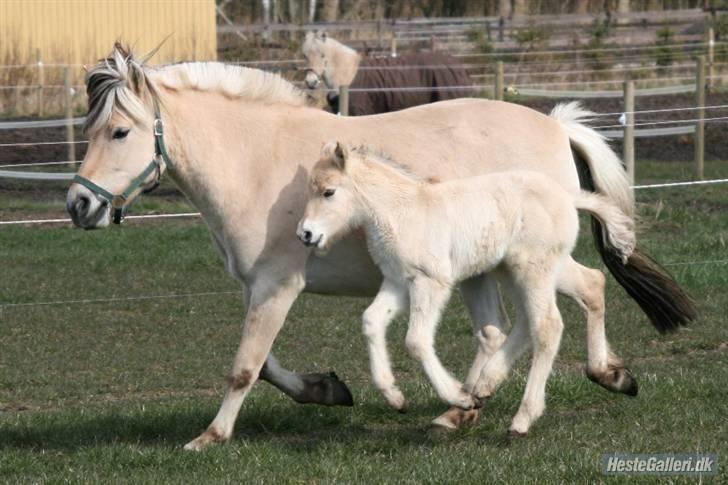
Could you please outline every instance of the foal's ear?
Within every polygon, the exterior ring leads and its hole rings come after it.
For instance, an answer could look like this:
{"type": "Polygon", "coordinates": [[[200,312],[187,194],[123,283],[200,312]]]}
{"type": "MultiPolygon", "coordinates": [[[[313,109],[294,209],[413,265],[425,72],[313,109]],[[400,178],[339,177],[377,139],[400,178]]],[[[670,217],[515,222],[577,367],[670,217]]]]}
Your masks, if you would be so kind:
{"type": "Polygon", "coordinates": [[[321,154],[322,158],[331,159],[336,166],[342,171],[345,169],[346,161],[349,155],[348,148],[343,144],[337,141],[327,142],[322,149],[321,154]]]}
{"type": "Polygon", "coordinates": [[[336,144],[333,156],[334,161],[341,170],[345,170],[347,161],[349,156],[349,152],[347,146],[336,141],[336,144]]]}

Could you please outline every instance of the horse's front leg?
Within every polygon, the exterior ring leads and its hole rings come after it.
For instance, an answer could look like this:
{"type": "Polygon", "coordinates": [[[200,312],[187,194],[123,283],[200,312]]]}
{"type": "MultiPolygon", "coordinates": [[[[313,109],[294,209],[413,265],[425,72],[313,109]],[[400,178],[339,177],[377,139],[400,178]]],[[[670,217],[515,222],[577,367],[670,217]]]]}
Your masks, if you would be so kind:
{"type": "Polygon", "coordinates": [[[363,332],[367,341],[372,377],[375,384],[390,405],[402,413],[406,408],[406,399],[397,385],[392,371],[391,364],[386,342],[386,332],[390,322],[407,309],[406,305],[408,299],[406,286],[396,284],[385,279],[375,299],[363,314],[363,332]]]}
{"type": "Polygon", "coordinates": [[[352,394],[344,382],[340,380],[334,372],[322,373],[299,374],[282,367],[274,355],[270,352],[258,378],[271,384],[300,404],[320,404],[330,406],[340,405],[345,406],[353,406],[352,394]]]}
{"type": "Polygon", "coordinates": [[[274,340],[282,326],[290,307],[305,285],[303,271],[292,274],[258,280],[250,286],[250,297],[241,340],[228,381],[228,386],[221,406],[216,416],[205,432],[184,447],[188,450],[199,450],[211,444],[227,441],[231,437],[236,419],[244,399],[258,377],[262,367],[271,349],[274,340]]]}
{"type": "Polygon", "coordinates": [[[461,383],[446,370],[435,353],[434,341],[437,325],[451,292],[450,288],[428,278],[420,277],[412,281],[409,288],[410,308],[410,319],[405,343],[409,352],[422,366],[433,387],[440,398],[447,403],[465,409],[470,409],[476,407],[476,401],[471,393],[465,391],[461,383]]]}

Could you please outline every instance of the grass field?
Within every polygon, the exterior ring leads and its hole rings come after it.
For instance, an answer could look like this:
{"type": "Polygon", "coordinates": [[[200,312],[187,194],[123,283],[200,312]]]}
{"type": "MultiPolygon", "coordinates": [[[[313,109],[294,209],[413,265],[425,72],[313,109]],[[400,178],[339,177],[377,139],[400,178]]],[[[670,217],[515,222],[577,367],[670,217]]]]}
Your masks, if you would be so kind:
{"type": "MultiPolygon", "coordinates": [[[[677,334],[660,336],[612,279],[607,290],[607,332],[613,346],[639,379],[640,395],[635,398],[611,394],[588,381],[584,375],[585,331],[582,315],[571,301],[560,300],[566,328],[559,356],[547,390],[547,411],[525,439],[508,440],[505,432],[522,396],[528,359],[523,358],[509,380],[489,403],[479,425],[446,434],[429,431],[429,421],[445,409],[403,347],[404,320],[394,324],[391,335],[395,369],[411,406],[405,415],[389,410],[370,382],[360,316],[368,300],[304,295],[296,303],[274,349],[283,363],[301,372],[334,369],[352,390],[356,404],[353,408],[326,408],[296,404],[266,384],[258,384],[244,404],[232,443],[197,454],[184,453],[180,447],[204,429],[217,410],[239,336],[244,309],[235,282],[224,273],[202,222],[143,223],[91,233],[60,226],[0,226],[0,481],[14,483],[77,481],[124,482],[361,483],[493,483],[613,482],[625,480],[601,475],[601,454],[616,452],[709,452],[728,458],[728,263],[728,185],[638,192],[642,245],[669,268],[700,304],[701,320],[677,334]],[[130,296],[177,295],[193,293],[209,294],[123,301],[130,296]],[[78,304],[69,300],[114,298],[119,300],[78,304]]],[[[451,304],[438,334],[438,350],[447,366],[462,377],[473,354],[466,311],[457,297],[451,304]]],[[[2,219],[62,214],[62,186],[25,199],[19,187],[0,193],[2,219]]],[[[688,178],[688,165],[638,162],[639,183],[688,178]]],[[[577,249],[577,258],[590,266],[601,266],[586,236],[577,249]]],[[[179,202],[149,198],[145,209],[185,210],[179,202]]],[[[728,177],[728,163],[713,163],[705,167],[708,178],[728,177]]],[[[704,481],[727,481],[728,475],[723,472],[704,481]]],[[[674,483],[696,480],[672,476],[674,483]]]]}

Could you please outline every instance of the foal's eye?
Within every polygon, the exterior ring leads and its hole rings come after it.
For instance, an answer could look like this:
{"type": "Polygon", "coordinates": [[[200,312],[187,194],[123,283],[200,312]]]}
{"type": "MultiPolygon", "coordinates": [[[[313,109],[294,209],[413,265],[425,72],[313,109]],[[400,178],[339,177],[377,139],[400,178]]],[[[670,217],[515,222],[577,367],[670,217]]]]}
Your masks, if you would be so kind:
{"type": "Polygon", "coordinates": [[[112,131],[112,139],[118,140],[119,139],[123,139],[128,135],[130,130],[127,128],[117,128],[112,131]]]}
{"type": "Polygon", "coordinates": [[[323,192],[323,196],[326,198],[329,198],[333,196],[335,193],[335,189],[327,189],[323,192]]]}

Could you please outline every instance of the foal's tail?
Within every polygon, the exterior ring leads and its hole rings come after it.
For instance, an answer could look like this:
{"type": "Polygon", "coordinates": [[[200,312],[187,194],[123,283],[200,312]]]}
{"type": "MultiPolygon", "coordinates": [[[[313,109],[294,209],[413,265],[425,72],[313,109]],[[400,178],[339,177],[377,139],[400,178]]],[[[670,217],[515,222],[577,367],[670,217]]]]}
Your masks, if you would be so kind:
{"type": "Polygon", "coordinates": [[[604,196],[592,192],[582,191],[574,200],[574,204],[577,209],[585,210],[598,220],[604,229],[603,238],[607,240],[623,264],[627,264],[630,256],[634,253],[636,242],[636,237],[634,229],[634,220],[628,216],[608,199],[604,196]]]}
{"type": "MultiPolygon", "coordinates": [[[[596,246],[605,264],[617,281],[639,305],[659,332],[673,331],[697,318],[697,310],[694,302],[667,271],[636,246],[625,262],[621,253],[609,236],[611,229],[604,230],[604,221],[592,216],[592,229],[596,246]]],[[[568,135],[579,175],[582,188],[589,191],[599,193],[617,207],[631,221],[634,217],[634,199],[632,190],[620,160],[608,145],[604,137],[591,128],[583,124],[586,118],[592,117],[593,113],[583,109],[577,102],[557,105],[550,115],[557,120],[568,135]]]]}

